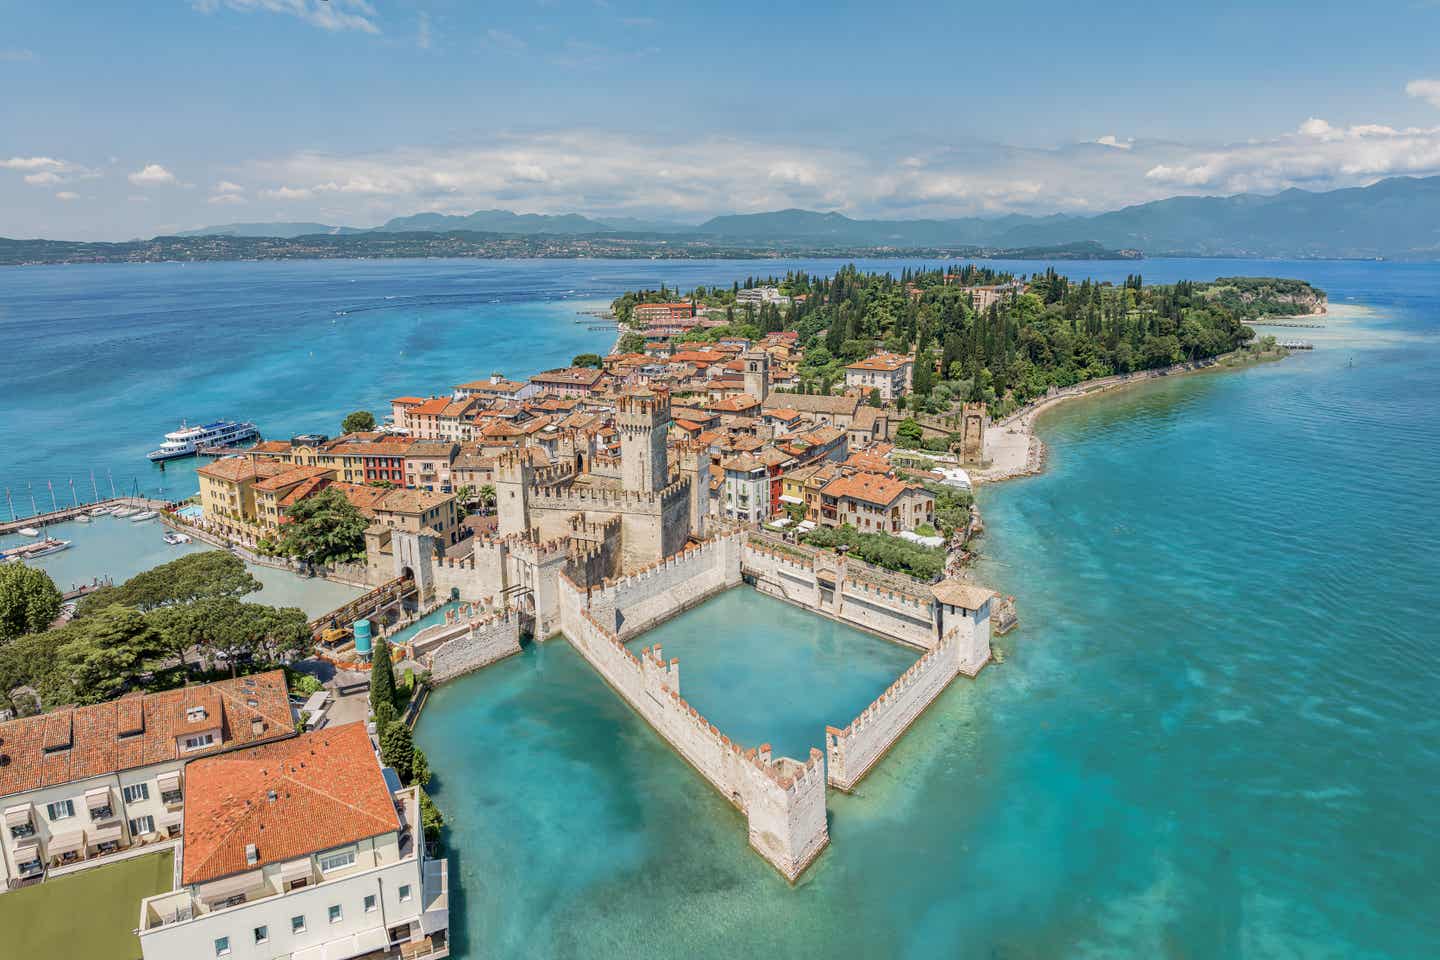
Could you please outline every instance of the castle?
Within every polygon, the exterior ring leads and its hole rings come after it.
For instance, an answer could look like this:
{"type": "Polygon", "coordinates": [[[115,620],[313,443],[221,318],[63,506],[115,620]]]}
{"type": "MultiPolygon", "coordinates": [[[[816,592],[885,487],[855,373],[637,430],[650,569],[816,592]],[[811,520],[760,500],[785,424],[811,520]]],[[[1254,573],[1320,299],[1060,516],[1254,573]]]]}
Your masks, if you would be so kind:
{"type": "Polygon", "coordinates": [[[673,465],[668,437],[672,420],[669,392],[635,388],[616,400],[616,424],[620,439],[620,459],[595,455],[588,463],[566,461],[537,468],[521,449],[504,453],[496,463],[494,484],[498,519],[497,535],[475,538],[469,555],[438,557],[433,530],[388,530],[394,569],[378,572],[385,576],[411,575],[423,599],[432,600],[447,594],[520,610],[533,634],[542,638],[556,631],[556,585],[561,572],[581,586],[593,585],[646,568],[705,538],[709,496],[709,457],[701,446],[685,442],[675,445],[673,465]]]}

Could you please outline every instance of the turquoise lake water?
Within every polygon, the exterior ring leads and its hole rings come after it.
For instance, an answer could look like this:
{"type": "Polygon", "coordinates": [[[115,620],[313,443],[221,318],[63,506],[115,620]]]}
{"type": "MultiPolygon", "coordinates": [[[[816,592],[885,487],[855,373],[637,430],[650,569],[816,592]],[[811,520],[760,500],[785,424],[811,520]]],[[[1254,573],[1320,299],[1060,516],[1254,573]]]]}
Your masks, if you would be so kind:
{"type": "MultiPolygon", "coordinates": [[[[106,516],[84,523],[72,521],[48,526],[44,533],[55,538],[72,541],[69,549],[28,562],[46,571],[63,591],[109,577],[117,584],[140,572],[187,554],[215,548],[200,541],[174,545],[166,544],[161,537],[168,530],[155,519],[139,522],[106,516]]],[[[318,578],[304,578],[285,570],[246,564],[252,575],[263,585],[261,589],[243,599],[279,607],[297,606],[313,618],[327,612],[362,593],[360,589],[318,578]]],[[[0,549],[10,548],[32,540],[20,535],[0,536],[0,549]]]]}
{"type": "Polygon", "coordinates": [[[811,746],[823,750],[825,726],[844,727],[918,659],[921,652],[812,614],[790,604],[743,587],[726,592],[627,643],[634,652],[659,644],[665,659],[679,658],[681,665],[681,690],[692,706],[733,739],[750,746],[770,742],[775,754],[806,760],[811,746]]]}
{"type": "MultiPolygon", "coordinates": [[[[437,772],[433,790],[448,819],[456,956],[545,957],[1426,957],[1440,953],[1440,708],[1440,594],[1434,499],[1440,480],[1440,266],[1167,260],[1059,265],[1069,275],[1118,279],[1140,267],[1149,282],[1255,273],[1311,278],[1343,306],[1323,330],[1289,331],[1321,349],[1239,373],[1179,378],[1060,408],[1040,424],[1052,456],[1046,475],[980,491],[989,533],[981,576],[1018,599],[1021,628],[999,642],[1008,662],[950,688],[851,796],[831,795],[831,846],[793,889],[746,847],[743,819],[636,718],[562,641],[541,645],[436,691],[416,733],[437,772]]],[[[85,475],[93,462],[125,471],[179,415],[253,415],[270,432],[325,428],[344,411],[417,388],[422,355],[441,368],[434,390],[496,367],[521,375],[609,342],[573,332],[564,296],[601,301],[634,284],[716,282],[794,266],[831,271],[832,263],[422,262],[18,269],[0,271],[0,372],[10,385],[0,426],[5,483],[85,475]],[[472,280],[482,294],[468,300],[386,307],[383,296],[416,296],[472,280]],[[326,311],[375,305],[373,326],[325,339],[326,311]],[[344,371],[321,375],[308,355],[317,336],[344,371]],[[535,330],[558,337],[543,355],[535,330]]],[[[681,660],[683,686],[700,695],[704,671],[686,669],[727,627],[664,642],[681,660]]],[[[797,695],[817,704],[833,694],[819,678],[797,695]]],[[[775,664],[795,661],[776,641],[775,664]]]]}

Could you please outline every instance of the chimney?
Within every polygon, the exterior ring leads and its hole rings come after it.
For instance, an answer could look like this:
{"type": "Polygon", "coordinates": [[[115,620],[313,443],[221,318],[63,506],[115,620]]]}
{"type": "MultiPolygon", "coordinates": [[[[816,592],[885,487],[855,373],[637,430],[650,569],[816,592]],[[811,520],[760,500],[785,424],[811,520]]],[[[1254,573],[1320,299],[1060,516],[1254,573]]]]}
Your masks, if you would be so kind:
{"type": "Polygon", "coordinates": [[[257,845],[252,843],[246,845],[246,859],[247,865],[252,866],[256,864],[259,858],[257,845]]]}

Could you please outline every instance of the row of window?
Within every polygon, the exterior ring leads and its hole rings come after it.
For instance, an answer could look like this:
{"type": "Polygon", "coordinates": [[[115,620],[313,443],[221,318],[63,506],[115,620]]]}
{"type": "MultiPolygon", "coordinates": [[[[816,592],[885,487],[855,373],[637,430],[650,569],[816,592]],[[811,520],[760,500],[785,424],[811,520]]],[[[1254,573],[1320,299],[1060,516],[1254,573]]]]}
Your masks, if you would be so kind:
{"type": "MultiPolygon", "coordinates": [[[[292,916],[290,923],[292,936],[305,934],[309,928],[305,914],[292,916]]],[[[215,957],[224,957],[231,953],[231,937],[225,936],[214,939],[215,957]]],[[[253,943],[258,946],[270,942],[270,933],[268,925],[260,925],[252,929],[253,943]]],[[[332,925],[343,922],[343,910],[340,904],[329,905],[327,912],[328,923],[332,925]]],[[[367,914],[375,912],[378,908],[377,895],[369,894],[363,898],[362,909],[367,914]]],[[[408,883],[397,887],[397,894],[400,902],[409,902],[412,898],[412,888],[408,883]]],[[[322,870],[326,869],[323,858],[321,864],[322,870]]],[[[353,863],[354,856],[352,851],[350,858],[353,863]]]]}

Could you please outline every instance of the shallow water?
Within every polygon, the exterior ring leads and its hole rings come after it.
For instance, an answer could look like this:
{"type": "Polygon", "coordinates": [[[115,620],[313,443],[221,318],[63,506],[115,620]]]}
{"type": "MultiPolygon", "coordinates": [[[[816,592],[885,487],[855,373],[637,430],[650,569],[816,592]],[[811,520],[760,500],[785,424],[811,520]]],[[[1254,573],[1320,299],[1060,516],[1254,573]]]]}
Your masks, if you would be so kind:
{"type": "MultiPolygon", "coordinates": [[[[1440,485],[1440,269],[1433,265],[1147,260],[1147,282],[1241,274],[1310,277],[1341,302],[1370,307],[1321,331],[1273,331],[1322,342],[1321,350],[1239,373],[1175,379],[1057,409],[1040,424],[1053,454],[1045,476],[981,490],[990,537],[983,578],[1018,598],[1022,627],[1000,642],[1008,662],[950,688],[851,796],[830,797],[832,845],[793,889],[746,847],[743,819],[634,716],[563,642],[549,642],[439,689],[416,730],[437,774],[434,791],[448,818],[456,956],[516,957],[1428,957],[1440,941],[1440,818],[1433,799],[1440,774],[1437,555],[1433,498],[1440,485]]],[[[832,263],[423,263],[44,268],[0,275],[0,330],[13,347],[0,360],[10,391],[0,426],[4,476],[40,480],[100,463],[132,464],[194,397],[264,420],[267,432],[326,428],[346,409],[500,368],[520,375],[595,346],[581,336],[541,358],[502,304],[466,303],[442,326],[443,303],[385,309],[386,283],[443,291],[468,279],[524,304],[562,295],[606,299],[628,286],[707,282],[832,263]],[[379,303],[384,322],[324,340],[333,362],[320,378],[301,361],[329,309],[344,309],[346,284],[379,303]],[[159,353],[144,322],[154,301],[183,350],[159,353]],[[100,344],[93,362],[73,344],[93,330],[100,344]],[[35,317],[69,331],[59,346],[35,317]],[[225,348],[212,364],[201,334],[225,348]],[[159,293],[188,269],[197,279],[159,293]],[[370,361],[371,336],[390,362],[370,361]]],[[[1135,263],[1061,264],[1066,273],[1120,280],[1135,263]]],[[[704,654],[666,641],[689,694],[704,686],[684,664],[704,654]]]]}
{"type": "Polygon", "coordinates": [[[776,755],[807,760],[811,746],[824,750],[824,726],[844,727],[918,659],[919,652],[809,612],[746,587],[726,592],[640,636],[627,645],[634,651],[661,644],[664,657],[680,659],[682,692],[693,707],[731,738],[750,747],[769,742],[776,755]]]}
{"type": "MultiPolygon", "coordinates": [[[[1305,334],[1325,348],[1238,373],[1180,378],[1057,409],[1040,424],[1052,457],[1046,475],[981,491],[990,537],[981,576],[1019,599],[1022,628],[999,642],[1008,662],[951,687],[851,797],[831,794],[831,847],[793,890],[745,846],[743,820],[610,693],[569,648],[554,641],[437,691],[417,733],[442,775],[435,794],[451,819],[452,872],[464,893],[451,920],[461,956],[508,956],[1419,957],[1440,944],[1440,818],[1432,801],[1440,773],[1436,631],[1440,558],[1429,520],[1440,479],[1439,269],[1348,264],[1157,265],[1145,269],[1314,276],[1340,303],[1352,296],[1372,307],[1305,334]]],[[[698,685],[673,639],[688,693],[698,685]]],[[[724,643],[728,624],[690,653],[724,643]]]]}
{"type": "MultiPolygon", "coordinates": [[[[45,535],[73,542],[69,549],[27,562],[47,572],[62,592],[109,577],[116,585],[138,573],[187,554],[215,548],[197,540],[187,544],[168,545],[161,539],[167,529],[156,519],[138,522],[108,516],[93,519],[89,524],[74,521],[46,526],[45,535]]],[[[318,578],[304,578],[288,571],[246,563],[247,567],[263,588],[243,599],[278,607],[297,606],[313,618],[333,609],[364,591],[356,588],[318,578]]],[[[0,536],[0,548],[10,548],[25,542],[31,542],[31,538],[18,535],[0,536]]]]}

